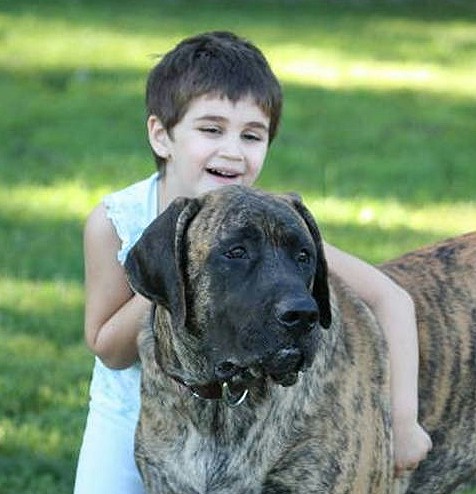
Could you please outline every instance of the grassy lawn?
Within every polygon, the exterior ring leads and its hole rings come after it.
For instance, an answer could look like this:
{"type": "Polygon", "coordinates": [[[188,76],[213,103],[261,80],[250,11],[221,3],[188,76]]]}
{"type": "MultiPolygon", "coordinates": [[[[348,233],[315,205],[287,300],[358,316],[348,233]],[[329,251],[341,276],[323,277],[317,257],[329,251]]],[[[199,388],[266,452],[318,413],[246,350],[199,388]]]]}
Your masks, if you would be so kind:
{"type": "Polygon", "coordinates": [[[151,174],[153,166],[144,136],[143,84],[154,55],[163,53],[184,36],[209,29],[232,29],[258,43],[282,81],[285,94],[283,124],[258,185],[269,190],[300,192],[318,219],[324,235],[333,244],[375,263],[421,245],[476,228],[476,85],[476,8],[472,0],[407,2],[332,2],[263,0],[254,2],[200,0],[141,0],[137,2],[94,0],[0,1],[0,241],[3,246],[0,265],[0,494],[71,493],[77,452],[86,415],[87,393],[92,361],[82,342],[82,225],[87,214],[105,193],[151,174]]]}

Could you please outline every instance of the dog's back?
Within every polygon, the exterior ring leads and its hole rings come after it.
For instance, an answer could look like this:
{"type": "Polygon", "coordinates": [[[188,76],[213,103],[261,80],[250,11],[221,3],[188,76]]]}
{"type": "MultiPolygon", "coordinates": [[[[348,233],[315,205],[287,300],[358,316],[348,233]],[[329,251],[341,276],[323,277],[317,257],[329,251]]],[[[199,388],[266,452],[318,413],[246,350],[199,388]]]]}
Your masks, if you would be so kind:
{"type": "Polygon", "coordinates": [[[408,493],[437,494],[450,492],[464,480],[474,478],[476,470],[476,232],[416,251],[383,265],[382,269],[410,293],[415,301],[419,333],[420,359],[419,399],[420,420],[433,439],[433,450],[411,477],[408,493]]]}

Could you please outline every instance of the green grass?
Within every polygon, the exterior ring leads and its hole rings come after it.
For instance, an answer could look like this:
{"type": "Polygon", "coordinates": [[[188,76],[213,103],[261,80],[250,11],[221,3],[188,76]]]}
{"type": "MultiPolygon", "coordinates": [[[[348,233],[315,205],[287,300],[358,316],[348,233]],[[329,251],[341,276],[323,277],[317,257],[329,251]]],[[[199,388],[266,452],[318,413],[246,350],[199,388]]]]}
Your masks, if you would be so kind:
{"type": "Polygon", "coordinates": [[[143,84],[154,54],[161,54],[184,36],[207,29],[233,29],[258,43],[283,82],[286,103],[280,135],[273,146],[259,185],[270,190],[300,192],[317,217],[328,241],[375,263],[438,239],[475,229],[476,220],[476,89],[473,81],[476,67],[476,9],[472,0],[399,2],[230,1],[143,0],[136,2],[97,0],[52,0],[15,2],[0,0],[0,241],[3,246],[0,267],[0,493],[71,493],[76,457],[86,414],[87,392],[92,360],[82,341],[82,225],[87,214],[104,193],[140,179],[153,169],[144,133],[143,84]]]}

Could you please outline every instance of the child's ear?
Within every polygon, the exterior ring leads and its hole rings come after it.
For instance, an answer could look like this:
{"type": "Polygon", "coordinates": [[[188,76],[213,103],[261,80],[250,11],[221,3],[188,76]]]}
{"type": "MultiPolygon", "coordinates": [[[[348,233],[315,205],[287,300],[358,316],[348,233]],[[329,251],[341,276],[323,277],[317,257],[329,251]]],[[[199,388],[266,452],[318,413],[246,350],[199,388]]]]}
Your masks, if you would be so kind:
{"type": "Polygon", "coordinates": [[[167,131],[159,119],[156,115],[150,115],[147,120],[148,137],[150,145],[155,153],[160,157],[164,159],[168,159],[170,157],[169,142],[170,139],[167,131]]]}

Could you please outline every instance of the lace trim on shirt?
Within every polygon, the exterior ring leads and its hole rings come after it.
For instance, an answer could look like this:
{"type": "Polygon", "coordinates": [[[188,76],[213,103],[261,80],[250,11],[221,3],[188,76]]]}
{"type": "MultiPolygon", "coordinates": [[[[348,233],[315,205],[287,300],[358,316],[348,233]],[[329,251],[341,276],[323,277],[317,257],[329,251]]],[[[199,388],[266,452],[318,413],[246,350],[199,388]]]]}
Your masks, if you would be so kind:
{"type": "Polygon", "coordinates": [[[136,183],[122,190],[110,194],[104,197],[103,202],[106,208],[107,217],[111,220],[121,241],[121,247],[117,254],[117,259],[123,265],[129,251],[140,237],[143,231],[156,216],[157,206],[157,190],[156,186],[158,178],[157,172],[146,180],[136,183]]]}

